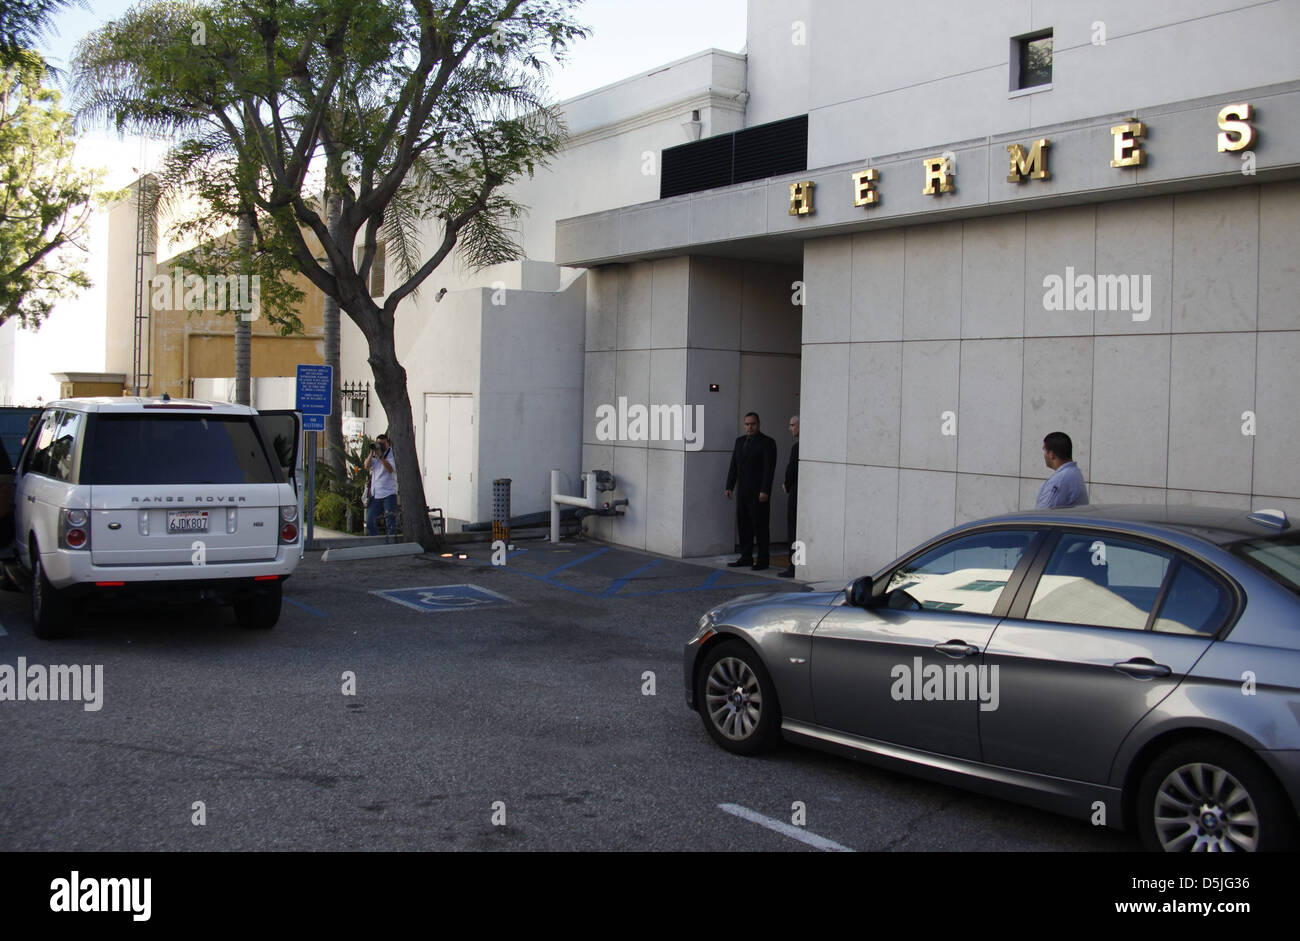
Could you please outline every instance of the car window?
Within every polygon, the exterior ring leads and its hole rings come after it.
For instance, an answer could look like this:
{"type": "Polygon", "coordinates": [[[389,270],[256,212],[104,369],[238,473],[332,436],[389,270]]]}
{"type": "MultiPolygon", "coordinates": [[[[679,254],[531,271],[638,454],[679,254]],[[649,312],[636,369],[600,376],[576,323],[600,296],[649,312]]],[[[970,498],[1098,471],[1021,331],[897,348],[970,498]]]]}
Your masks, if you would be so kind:
{"type": "Polygon", "coordinates": [[[53,442],[59,413],[52,411],[46,413],[31,433],[36,437],[33,445],[29,448],[24,465],[24,473],[29,472],[49,476],[49,467],[50,447],[53,442]]]}
{"type": "Polygon", "coordinates": [[[1030,620],[1049,621],[1139,630],[1144,630],[1172,559],[1172,554],[1141,544],[1094,534],[1067,533],[1061,537],[1036,587],[1027,615],[1030,620]]]}
{"type": "Polygon", "coordinates": [[[1153,627],[1155,631],[1170,633],[1209,635],[1216,633],[1231,608],[1231,596],[1218,582],[1194,566],[1184,563],[1180,563],[1153,627]]]}
{"type": "Polygon", "coordinates": [[[1028,530],[983,532],[955,538],[932,549],[896,570],[887,584],[886,591],[903,589],[926,609],[978,614],[991,614],[999,601],[1009,579],[1037,534],[1028,530]]]}
{"type": "Polygon", "coordinates": [[[83,460],[80,482],[95,485],[236,484],[278,483],[281,479],[278,467],[274,469],[249,416],[102,414],[97,417],[93,439],[83,460]]]}
{"type": "Polygon", "coordinates": [[[1230,551],[1290,591],[1300,594],[1300,533],[1293,532],[1270,537],[1246,540],[1229,546],[1230,551]]]}
{"type": "Polygon", "coordinates": [[[47,459],[48,475],[56,480],[71,482],[74,476],[73,457],[82,422],[82,413],[68,411],[59,413],[56,423],[52,423],[53,433],[47,459]]]}

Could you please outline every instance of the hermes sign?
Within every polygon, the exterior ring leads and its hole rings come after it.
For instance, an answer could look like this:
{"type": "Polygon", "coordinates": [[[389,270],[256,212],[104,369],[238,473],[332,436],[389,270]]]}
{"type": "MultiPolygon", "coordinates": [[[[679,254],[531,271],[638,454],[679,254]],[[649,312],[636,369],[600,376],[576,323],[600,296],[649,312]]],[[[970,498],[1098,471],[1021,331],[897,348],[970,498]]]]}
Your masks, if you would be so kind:
{"type": "MultiPolygon", "coordinates": [[[[1245,102],[1226,105],[1218,113],[1217,151],[1221,153],[1243,151],[1255,143],[1256,131],[1251,122],[1252,106],[1245,102]]],[[[1050,140],[1042,137],[1027,146],[1017,143],[1006,146],[1009,159],[1008,183],[1019,184],[1032,180],[1050,180],[1049,159],[1050,140]]],[[[1143,146],[1147,127],[1134,119],[1110,128],[1113,141],[1112,168],[1121,169],[1144,166],[1147,157],[1143,146]]],[[[956,169],[951,154],[921,158],[920,164],[924,195],[936,197],[956,192],[956,169]]],[[[854,206],[870,209],[881,204],[880,171],[875,168],[867,168],[850,174],[854,206]]],[[[815,214],[814,181],[801,181],[790,184],[789,215],[808,216],[815,214]]]]}

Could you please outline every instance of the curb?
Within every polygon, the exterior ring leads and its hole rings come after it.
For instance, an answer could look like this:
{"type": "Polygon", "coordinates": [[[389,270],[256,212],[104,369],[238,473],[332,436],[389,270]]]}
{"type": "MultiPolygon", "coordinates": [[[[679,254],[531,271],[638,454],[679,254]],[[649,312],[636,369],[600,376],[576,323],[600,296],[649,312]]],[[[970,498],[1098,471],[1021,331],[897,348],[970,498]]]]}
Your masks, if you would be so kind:
{"type": "Polygon", "coordinates": [[[322,553],[321,562],[390,557],[423,555],[425,551],[418,543],[398,543],[392,544],[327,549],[322,553]]]}

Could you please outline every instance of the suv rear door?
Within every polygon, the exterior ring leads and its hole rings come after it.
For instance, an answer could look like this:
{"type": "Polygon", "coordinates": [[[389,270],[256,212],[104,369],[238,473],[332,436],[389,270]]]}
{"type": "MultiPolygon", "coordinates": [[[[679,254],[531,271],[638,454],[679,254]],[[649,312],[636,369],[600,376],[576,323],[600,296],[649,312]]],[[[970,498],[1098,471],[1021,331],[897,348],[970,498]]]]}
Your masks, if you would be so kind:
{"type": "Polygon", "coordinates": [[[278,550],[279,508],[284,497],[284,477],[278,465],[267,452],[253,415],[225,413],[196,406],[144,407],[150,411],[99,412],[92,417],[82,461],[80,483],[89,484],[92,513],[91,555],[95,565],[178,565],[201,559],[207,564],[275,559],[278,550]]]}
{"type": "Polygon", "coordinates": [[[298,479],[298,454],[302,433],[300,413],[292,410],[259,410],[258,417],[264,433],[264,439],[278,461],[285,478],[291,482],[296,492],[301,495],[302,489],[298,479]]]}

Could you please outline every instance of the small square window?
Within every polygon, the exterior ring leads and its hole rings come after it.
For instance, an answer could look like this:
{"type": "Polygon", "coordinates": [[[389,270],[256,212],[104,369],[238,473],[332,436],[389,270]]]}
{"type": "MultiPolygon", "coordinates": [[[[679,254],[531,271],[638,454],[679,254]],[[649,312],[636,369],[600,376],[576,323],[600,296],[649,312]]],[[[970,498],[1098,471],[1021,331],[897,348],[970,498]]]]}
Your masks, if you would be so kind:
{"type": "Polygon", "coordinates": [[[1011,91],[1052,84],[1053,30],[1047,30],[1012,39],[1011,48],[1011,91]]]}

